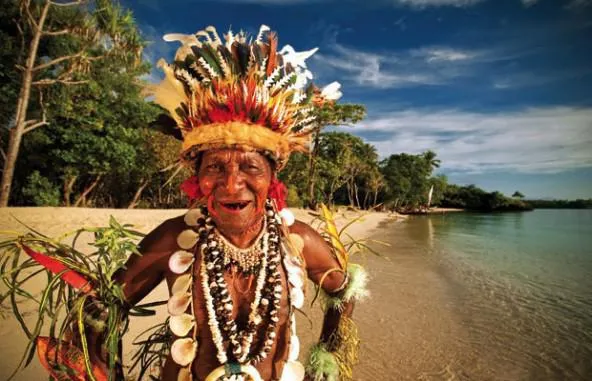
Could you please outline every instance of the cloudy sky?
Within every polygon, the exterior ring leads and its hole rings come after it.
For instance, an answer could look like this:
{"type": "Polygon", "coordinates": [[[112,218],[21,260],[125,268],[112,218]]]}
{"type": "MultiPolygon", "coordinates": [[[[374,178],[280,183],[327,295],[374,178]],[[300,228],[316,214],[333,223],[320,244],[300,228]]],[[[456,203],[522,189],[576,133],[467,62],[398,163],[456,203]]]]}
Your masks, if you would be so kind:
{"type": "MultiPolygon", "coordinates": [[[[337,80],[343,84],[344,102],[364,103],[369,111],[367,119],[354,127],[342,127],[374,145],[382,157],[401,152],[416,153],[433,149],[442,161],[440,172],[446,174],[451,182],[476,185],[510,194],[518,189],[528,197],[591,198],[592,192],[592,0],[237,0],[198,1],[194,0],[135,0],[122,3],[132,9],[143,34],[151,42],[145,57],[153,63],[161,57],[171,60],[177,45],[162,41],[162,35],[170,32],[193,33],[211,24],[223,33],[230,27],[256,34],[260,24],[267,24],[279,33],[280,47],[290,43],[297,51],[319,47],[318,53],[309,60],[309,67],[315,74],[315,82],[321,85],[337,80]]],[[[157,80],[160,74],[155,70],[150,79],[157,80]]]]}

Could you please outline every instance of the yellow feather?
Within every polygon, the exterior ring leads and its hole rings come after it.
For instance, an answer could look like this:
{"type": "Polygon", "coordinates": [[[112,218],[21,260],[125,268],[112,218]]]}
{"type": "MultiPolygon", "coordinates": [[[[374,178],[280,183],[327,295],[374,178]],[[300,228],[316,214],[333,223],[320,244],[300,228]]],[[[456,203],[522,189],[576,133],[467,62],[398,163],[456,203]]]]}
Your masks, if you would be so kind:
{"type": "Polygon", "coordinates": [[[155,98],[155,103],[168,110],[172,118],[176,121],[178,125],[183,125],[183,119],[178,115],[176,111],[183,103],[187,103],[187,96],[185,92],[183,84],[175,77],[173,68],[161,59],[158,64],[165,72],[165,78],[159,84],[150,86],[150,92],[155,98]]]}

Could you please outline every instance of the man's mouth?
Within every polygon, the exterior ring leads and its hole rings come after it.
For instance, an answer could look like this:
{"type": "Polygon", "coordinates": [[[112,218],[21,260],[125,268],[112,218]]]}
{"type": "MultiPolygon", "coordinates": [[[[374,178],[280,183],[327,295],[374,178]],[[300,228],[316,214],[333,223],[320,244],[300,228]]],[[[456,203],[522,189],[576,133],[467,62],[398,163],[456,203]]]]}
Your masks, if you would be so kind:
{"type": "Polygon", "coordinates": [[[251,202],[252,201],[238,201],[234,202],[219,202],[219,204],[222,208],[224,211],[232,213],[238,213],[246,208],[251,202]]]}

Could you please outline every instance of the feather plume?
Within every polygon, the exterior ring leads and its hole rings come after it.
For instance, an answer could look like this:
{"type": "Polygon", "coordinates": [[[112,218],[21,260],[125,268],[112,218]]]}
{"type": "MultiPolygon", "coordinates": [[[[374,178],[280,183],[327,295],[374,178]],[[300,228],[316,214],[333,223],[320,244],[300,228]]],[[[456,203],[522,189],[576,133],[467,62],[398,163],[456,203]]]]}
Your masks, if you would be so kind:
{"type": "Polygon", "coordinates": [[[210,35],[206,31],[202,30],[195,33],[197,38],[201,37],[205,37],[207,41],[207,42],[212,43],[214,43],[213,42],[210,35]]]}
{"type": "Polygon", "coordinates": [[[182,117],[178,115],[177,110],[187,99],[183,84],[175,76],[174,69],[163,60],[160,60],[158,64],[165,72],[165,77],[159,85],[148,86],[148,90],[151,95],[154,95],[156,103],[167,110],[178,125],[183,125],[184,121],[182,117]]]}
{"type": "Polygon", "coordinates": [[[212,45],[217,48],[218,46],[222,44],[222,42],[214,26],[209,26],[205,28],[206,31],[212,34],[213,38],[213,42],[212,45]]]}
{"type": "Polygon", "coordinates": [[[256,39],[256,42],[262,42],[263,35],[267,32],[271,31],[270,30],[270,28],[266,25],[261,25],[261,26],[256,39]]]}
{"type": "Polygon", "coordinates": [[[276,62],[277,50],[278,41],[277,34],[273,33],[269,33],[269,51],[267,64],[266,71],[267,76],[271,75],[271,74],[276,66],[276,62]]]}

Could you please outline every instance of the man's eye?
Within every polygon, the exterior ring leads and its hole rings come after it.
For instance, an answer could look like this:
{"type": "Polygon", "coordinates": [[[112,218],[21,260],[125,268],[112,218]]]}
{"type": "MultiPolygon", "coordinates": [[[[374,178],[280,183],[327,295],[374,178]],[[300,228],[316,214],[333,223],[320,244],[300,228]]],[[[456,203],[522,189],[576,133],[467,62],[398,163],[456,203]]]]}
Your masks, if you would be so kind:
{"type": "Polygon", "coordinates": [[[210,171],[219,171],[221,170],[221,166],[218,164],[211,164],[207,166],[206,165],[206,169],[210,171]]]}

